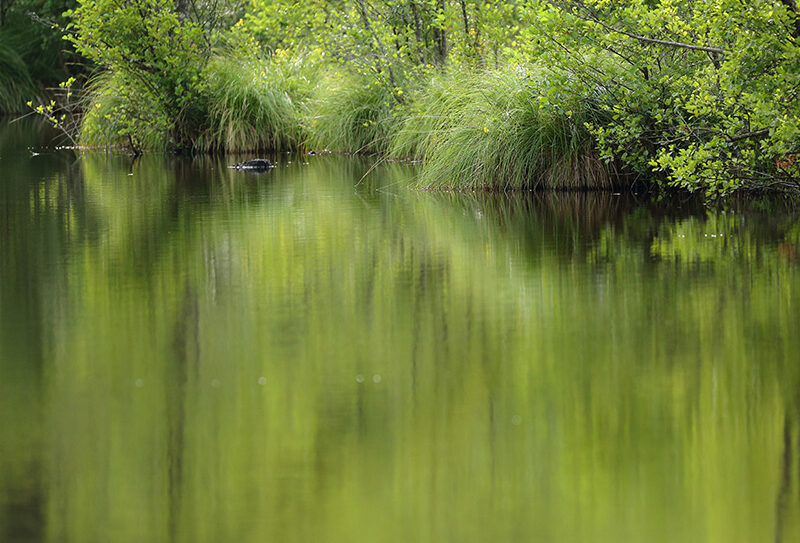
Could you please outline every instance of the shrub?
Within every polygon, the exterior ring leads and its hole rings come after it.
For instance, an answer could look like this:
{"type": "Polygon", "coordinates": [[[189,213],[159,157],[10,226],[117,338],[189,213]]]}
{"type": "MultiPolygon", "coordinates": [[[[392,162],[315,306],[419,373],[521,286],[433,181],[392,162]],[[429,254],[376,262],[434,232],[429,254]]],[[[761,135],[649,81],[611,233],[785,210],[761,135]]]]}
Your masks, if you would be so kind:
{"type": "Polygon", "coordinates": [[[92,78],[87,85],[83,116],[80,127],[79,144],[90,147],[104,147],[125,146],[135,149],[165,149],[169,141],[169,128],[170,122],[166,113],[160,108],[158,103],[146,99],[147,94],[133,91],[134,83],[126,81],[121,73],[101,72],[92,78]]]}
{"type": "Polygon", "coordinates": [[[74,31],[68,35],[78,52],[113,74],[112,79],[118,92],[117,117],[115,124],[137,145],[137,137],[142,140],[154,129],[150,123],[157,119],[156,132],[165,130],[169,137],[170,146],[176,149],[190,148],[205,120],[203,95],[204,83],[201,76],[210,56],[211,41],[203,26],[177,14],[173,0],[129,0],[125,2],[110,0],[83,0],[72,13],[74,31]]]}
{"type": "Polygon", "coordinates": [[[602,154],[671,186],[702,191],[710,196],[723,195],[741,188],[775,187],[800,192],[800,97],[797,76],[800,65],[800,11],[795,0],[774,0],[694,2],[687,0],[659,2],[588,0],[566,0],[540,3],[532,14],[540,23],[525,30],[519,40],[530,50],[523,54],[548,59],[548,65],[606,90],[601,107],[608,114],[604,122],[590,126],[602,154]],[[553,39],[541,40],[543,34],[553,39]]]}

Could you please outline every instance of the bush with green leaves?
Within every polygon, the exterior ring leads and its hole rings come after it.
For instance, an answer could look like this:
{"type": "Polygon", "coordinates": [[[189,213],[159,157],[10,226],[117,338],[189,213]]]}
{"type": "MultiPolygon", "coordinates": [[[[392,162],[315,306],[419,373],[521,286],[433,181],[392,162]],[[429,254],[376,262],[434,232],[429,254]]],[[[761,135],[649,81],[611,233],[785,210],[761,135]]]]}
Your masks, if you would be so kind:
{"type": "Polygon", "coordinates": [[[78,142],[82,146],[94,148],[126,147],[135,151],[145,149],[166,149],[169,143],[169,132],[170,122],[169,115],[154,102],[149,101],[147,93],[134,92],[130,81],[126,81],[122,74],[104,71],[90,79],[85,89],[84,107],[83,116],[80,123],[78,142]]]}
{"type": "Polygon", "coordinates": [[[588,124],[605,159],[617,159],[632,169],[659,178],[666,184],[719,196],[741,188],[777,187],[797,191],[800,172],[800,86],[797,79],[800,68],[800,16],[795,0],[757,0],[745,3],[732,0],[659,0],[655,2],[593,0],[529,1],[527,16],[535,22],[526,32],[524,56],[546,57],[556,73],[570,75],[560,83],[561,87],[582,89],[588,84],[603,90],[601,108],[608,114],[605,122],[588,124]]]}
{"type": "Polygon", "coordinates": [[[356,73],[364,74],[386,86],[405,90],[426,69],[448,65],[479,67],[500,63],[507,47],[520,30],[520,14],[523,4],[520,0],[498,3],[485,0],[340,0],[333,2],[326,0],[252,0],[245,21],[246,28],[270,48],[321,50],[332,61],[356,73]]]}
{"type": "Polygon", "coordinates": [[[141,135],[154,131],[163,132],[174,149],[190,148],[202,129],[205,118],[203,95],[205,84],[201,76],[210,58],[212,45],[203,26],[179,15],[172,0],[83,0],[71,14],[72,19],[70,39],[78,52],[112,74],[118,96],[115,108],[117,132],[128,139],[133,147],[142,147],[141,135]]]}

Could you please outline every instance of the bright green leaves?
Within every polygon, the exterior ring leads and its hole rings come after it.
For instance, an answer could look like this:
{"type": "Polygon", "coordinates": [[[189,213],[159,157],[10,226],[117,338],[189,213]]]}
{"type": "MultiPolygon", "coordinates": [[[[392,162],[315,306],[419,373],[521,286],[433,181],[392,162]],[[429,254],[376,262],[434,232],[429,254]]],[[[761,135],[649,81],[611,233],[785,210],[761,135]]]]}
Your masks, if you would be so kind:
{"type": "Polygon", "coordinates": [[[445,64],[475,67],[499,65],[502,56],[520,31],[522,2],[514,1],[497,4],[483,0],[382,0],[372,1],[352,0],[300,2],[296,0],[252,0],[243,25],[271,49],[288,49],[296,51],[323,50],[327,58],[340,63],[354,73],[369,73],[387,87],[400,88],[407,92],[410,82],[426,77],[433,66],[441,68],[445,64]]]}
{"type": "Polygon", "coordinates": [[[746,3],[729,0],[674,0],[610,2],[606,0],[539,2],[533,0],[527,5],[533,25],[525,34],[529,57],[546,58],[560,84],[596,103],[607,116],[605,122],[588,125],[603,157],[638,172],[660,174],[665,183],[718,196],[739,188],[770,185],[796,189],[800,171],[794,159],[800,150],[800,87],[796,76],[800,71],[800,49],[794,32],[797,13],[778,0],[758,0],[746,3]]]}
{"type": "Polygon", "coordinates": [[[73,21],[68,38],[79,52],[111,73],[118,83],[117,90],[123,94],[115,109],[119,129],[127,135],[139,134],[150,130],[155,118],[159,119],[173,146],[179,148],[188,146],[204,121],[202,107],[203,84],[200,75],[207,64],[211,49],[209,37],[200,24],[192,22],[178,14],[173,0],[83,0],[71,14],[73,21]]]}
{"type": "MultiPolygon", "coordinates": [[[[275,70],[280,70],[282,59],[305,58],[346,76],[330,78],[349,82],[340,97],[328,99],[332,110],[309,119],[314,133],[335,132],[343,148],[384,150],[393,120],[409,111],[444,65],[471,74],[497,67],[537,66],[536,90],[526,89],[524,104],[506,119],[493,114],[509,110],[497,104],[484,119],[478,110],[464,137],[505,143],[497,148],[522,150],[538,145],[538,133],[528,132],[525,123],[555,129],[566,123],[583,150],[590,147],[582,138],[589,131],[599,156],[624,171],[653,175],[664,184],[721,195],[741,187],[772,185],[797,187],[800,147],[800,34],[796,10],[782,0],[622,0],[518,0],[497,4],[479,0],[250,0],[248,14],[232,18],[224,35],[205,23],[178,13],[172,0],[83,0],[74,12],[71,40],[80,52],[110,71],[116,96],[101,94],[87,117],[112,120],[116,137],[132,137],[157,130],[176,147],[192,146],[207,130],[215,110],[209,99],[244,95],[292,118],[298,111],[280,96],[309,96],[308,92],[293,93],[293,80],[260,66],[270,50],[275,70]],[[258,70],[240,75],[207,65],[213,49],[224,43],[224,56],[249,62],[255,58],[258,70]],[[519,118],[522,147],[502,138],[515,130],[511,118],[519,118]],[[247,92],[228,92],[228,82],[245,85],[247,92]],[[271,78],[282,82],[279,90],[268,88],[271,78]],[[215,91],[207,81],[225,86],[215,91]]],[[[410,136],[401,151],[417,154],[422,144],[410,136]]],[[[251,125],[262,127],[269,124],[255,112],[251,125]]],[[[314,83],[326,93],[325,82],[317,72],[314,83]]],[[[262,136],[249,136],[241,141],[263,141],[262,136]]],[[[525,171],[545,171],[539,163],[525,171]]]]}

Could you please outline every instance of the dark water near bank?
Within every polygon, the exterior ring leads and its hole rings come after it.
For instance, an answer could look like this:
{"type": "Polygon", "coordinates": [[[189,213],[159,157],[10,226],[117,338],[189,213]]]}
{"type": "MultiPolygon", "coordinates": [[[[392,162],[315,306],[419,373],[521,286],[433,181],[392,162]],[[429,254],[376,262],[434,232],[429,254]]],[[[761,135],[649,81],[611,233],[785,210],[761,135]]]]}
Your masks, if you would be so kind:
{"type": "Polygon", "coordinates": [[[590,194],[494,195],[426,193],[402,188],[415,170],[397,164],[378,167],[362,180],[371,164],[340,157],[279,158],[281,166],[263,177],[236,172],[213,160],[85,154],[42,148],[50,136],[41,126],[0,122],[0,541],[99,542],[731,542],[799,541],[800,529],[800,216],[773,204],[762,210],[705,210],[695,202],[656,202],[632,195],[590,194]]]}

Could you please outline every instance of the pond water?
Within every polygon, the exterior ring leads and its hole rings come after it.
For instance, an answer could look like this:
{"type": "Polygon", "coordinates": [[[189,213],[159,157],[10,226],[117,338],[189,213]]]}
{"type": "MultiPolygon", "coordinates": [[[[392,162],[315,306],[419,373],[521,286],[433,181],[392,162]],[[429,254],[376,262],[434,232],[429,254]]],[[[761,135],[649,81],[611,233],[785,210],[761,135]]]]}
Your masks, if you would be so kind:
{"type": "Polygon", "coordinates": [[[659,202],[632,194],[456,194],[409,190],[414,168],[337,156],[277,157],[278,167],[264,176],[229,170],[228,159],[147,156],[135,161],[123,155],[55,150],[47,129],[34,122],[0,123],[0,540],[35,542],[578,542],[798,542],[800,533],[800,217],[777,203],[708,209],[690,199],[659,202]]]}

